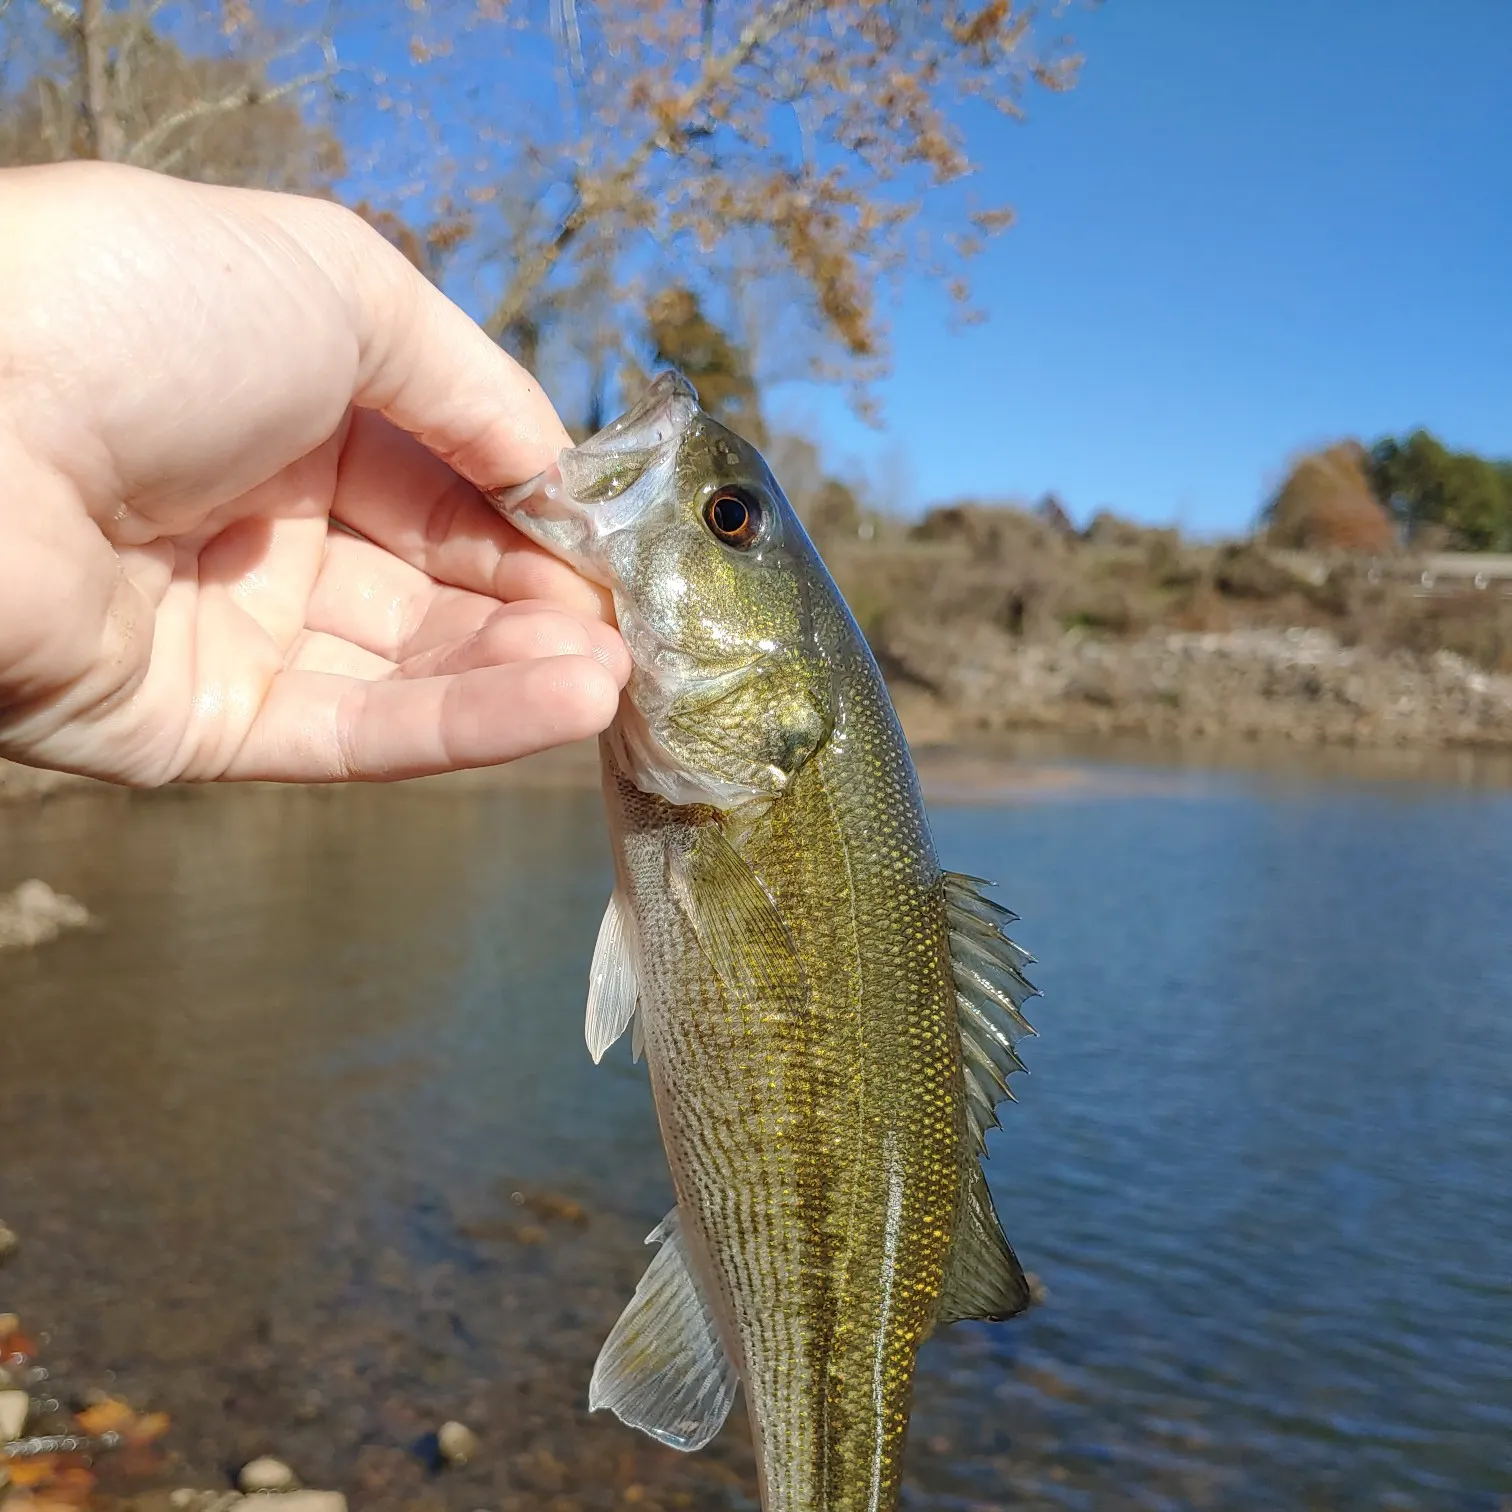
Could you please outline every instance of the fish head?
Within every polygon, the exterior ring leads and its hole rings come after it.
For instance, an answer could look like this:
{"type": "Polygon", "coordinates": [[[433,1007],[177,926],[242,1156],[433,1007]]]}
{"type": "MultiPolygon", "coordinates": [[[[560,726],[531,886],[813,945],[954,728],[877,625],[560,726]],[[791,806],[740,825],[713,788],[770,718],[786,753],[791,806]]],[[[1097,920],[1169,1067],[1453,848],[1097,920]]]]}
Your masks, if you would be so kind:
{"type": "Polygon", "coordinates": [[[702,411],[692,385],[675,373],[663,373],[628,413],[580,445],[563,451],[556,465],[528,483],[491,495],[494,503],[522,532],[610,591],[634,670],[609,738],[619,766],[640,787],[678,804],[704,803],[725,810],[778,797],[830,736],[837,716],[832,670],[816,627],[815,600],[829,580],[792,507],[756,449],[702,411]]]}

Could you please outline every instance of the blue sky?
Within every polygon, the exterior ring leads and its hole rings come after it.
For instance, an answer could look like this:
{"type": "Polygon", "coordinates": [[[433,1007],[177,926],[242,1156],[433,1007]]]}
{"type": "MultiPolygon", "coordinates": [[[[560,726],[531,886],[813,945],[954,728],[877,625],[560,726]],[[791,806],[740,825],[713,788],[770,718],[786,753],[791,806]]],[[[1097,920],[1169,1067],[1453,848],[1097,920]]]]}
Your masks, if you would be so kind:
{"type": "Polygon", "coordinates": [[[838,455],[908,478],[899,503],[1057,491],[1083,520],[1099,507],[1208,534],[1244,529],[1295,449],[1348,434],[1367,439],[1425,424],[1456,446],[1512,456],[1512,0],[1112,0],[1070,17],[1087,61],[1079,87],[1063,97],[1036,95],[1030,120],[985,142],[984,186],[1015,204],[1020,220],[975,266],[985,325],[952,330],[942,296],[910,285],[894,315],[896,371],[879,389],[888,430],[878,435],[852,419],[839,394],[790,390],[773,395],[778,416],[801,414],[838,455]]]}

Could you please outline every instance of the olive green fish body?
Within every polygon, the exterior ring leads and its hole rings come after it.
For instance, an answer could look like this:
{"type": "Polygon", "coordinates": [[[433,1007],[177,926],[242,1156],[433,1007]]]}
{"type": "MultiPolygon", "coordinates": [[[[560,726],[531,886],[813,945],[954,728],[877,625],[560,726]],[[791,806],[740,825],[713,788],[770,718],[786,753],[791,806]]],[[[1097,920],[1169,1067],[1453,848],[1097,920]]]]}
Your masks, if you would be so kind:
{"type": "Polygon", "coordinates": [[[870,686],[869,658],[858,655],[835,739],[799,773],[790,791],[752,824],[724,826],[790,930],[807,989],[801,1001],[743,1001],[722,982],[668,885],[668,852],[692,843],[691,829],[724,821],[641,793],[611,763],[606,791],[639,941],[642,1034],[675,1190],[731,1335],[750,1405],[769,1510],[880,1508],[894,1504],[917,1348],[933,1323],[966,1174],[971,1163],[940,878],[912,771],[889,708],[870,686]]]}
{"type": "Polygon", "coordinates": [[[743,1384],[758,1454],[764,1512],[889,1512],[897,1503],[918,1347],[935,1325],[960,1317],[1009,1317],[1028,1304],[1028,1287],[998,1224],[978,1160],[1016,1058],[1028,957],[1001,932],[1010,916],[938,863],[909,753],[876,665],[843,600],[759,456],[700,412],[686,384],[664,377],[626,418],[562,458],[559,469],[498,502],[523,529],[611,588],[635,670],[618,718],[603,740],[604,782],[617,877],[591,970],[587,1038],[596,1059],[630,1027],[646,1058],[677,1205],[651,1237],[659,1249],[594,1368],[589,1400],[676,1448],[696,1449],[714,1435],[743,1384]]]}

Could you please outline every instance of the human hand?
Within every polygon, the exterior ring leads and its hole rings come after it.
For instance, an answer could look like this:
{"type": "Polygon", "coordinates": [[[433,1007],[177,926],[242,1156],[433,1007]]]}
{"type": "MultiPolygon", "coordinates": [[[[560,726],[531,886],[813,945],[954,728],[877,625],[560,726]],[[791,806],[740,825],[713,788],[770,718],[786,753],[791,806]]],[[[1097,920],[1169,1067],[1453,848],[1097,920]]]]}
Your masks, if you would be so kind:
{"type": "Polygon", "coordinates": [[[219,778],[302,781],[401,777],[495,763],[600,731],[612,718],[630,663],[596,590],[518,534],[485,503],[477,489],[519,482],[546,466],[568,439],[540,388],[373,230],[349,212],[316,200],[195,185],[116,166],[73,164],[0,172],[0,756],[138,785],[219,778]]]}

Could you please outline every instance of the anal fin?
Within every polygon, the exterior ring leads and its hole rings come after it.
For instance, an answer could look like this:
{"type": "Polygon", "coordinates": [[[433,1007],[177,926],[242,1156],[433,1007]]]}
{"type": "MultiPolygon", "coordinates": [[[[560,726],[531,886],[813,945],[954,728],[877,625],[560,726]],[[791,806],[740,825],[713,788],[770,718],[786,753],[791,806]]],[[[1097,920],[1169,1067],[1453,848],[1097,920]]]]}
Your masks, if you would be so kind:
{"type": "Polygon", "coordinates": [[[601,1350],[590,1382],[589,1409],[608,1408],[627,1424],[678,1450],[694,1451],[712,1440],[727,1417],[738,1385],[738,1373],[719,1336],[714,1317],[689,1268],[678,1212],[675,1208],[647,1239],[661,1245],[631,1299],[601,1350]]]}

